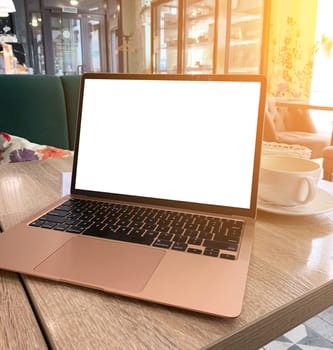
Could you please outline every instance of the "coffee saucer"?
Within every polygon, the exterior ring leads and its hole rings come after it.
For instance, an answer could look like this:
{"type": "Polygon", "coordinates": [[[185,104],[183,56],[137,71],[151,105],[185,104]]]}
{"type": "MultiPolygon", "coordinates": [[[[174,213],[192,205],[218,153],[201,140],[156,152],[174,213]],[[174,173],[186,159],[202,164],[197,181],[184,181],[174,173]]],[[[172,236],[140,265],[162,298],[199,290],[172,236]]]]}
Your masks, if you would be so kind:
{"type": "Polygon", "coordinates": [[[306,216],[322,214],[327,212],[333,209],[333,195],[326,191],[320,188],[317,188],[316,196],[314,200],[310,203],[303,205],[288,207],[280,206],[265,202],[258,199],[257,208],[260,210],[271,213],[278,214],[294,216],[306,216]]]}

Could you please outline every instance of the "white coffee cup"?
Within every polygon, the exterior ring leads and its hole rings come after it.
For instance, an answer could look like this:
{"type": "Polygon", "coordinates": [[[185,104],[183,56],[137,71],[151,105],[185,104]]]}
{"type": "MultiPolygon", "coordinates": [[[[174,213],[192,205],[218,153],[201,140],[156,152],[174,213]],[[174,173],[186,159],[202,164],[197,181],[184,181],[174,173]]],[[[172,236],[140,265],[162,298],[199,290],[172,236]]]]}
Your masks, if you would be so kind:
{"type": "Polygon", "coordinates": [[[321,173],[321,169],[319,164],[312,160],[292,157],[288,156],[281,156],[271,155],[269,156],[263,156],[261,160],[260,176],[259,181],[259,200],[271,204],[283,206],[295,206],[309,203],[315,198],[317,186],[321,173]]]}

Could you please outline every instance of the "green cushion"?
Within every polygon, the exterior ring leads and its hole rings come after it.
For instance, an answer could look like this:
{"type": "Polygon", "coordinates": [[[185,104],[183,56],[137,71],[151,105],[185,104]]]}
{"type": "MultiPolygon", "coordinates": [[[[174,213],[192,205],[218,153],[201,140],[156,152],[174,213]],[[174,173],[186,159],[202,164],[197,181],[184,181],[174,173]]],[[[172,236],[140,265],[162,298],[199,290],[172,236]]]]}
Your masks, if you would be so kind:
{"type": "Polygon", "coordinates": [[[67,113],[68,124],[69,140],[69,146],[71,150],[74,148],[75,137],[76,129],[76,125],[78,109],[79,94],[81,77],[79,76],[62,76],[61,79],[63,86],[65,97],[67,113]]]}
{"type": "Polygon", "coordinates": [[[64,94],[61,79],[55,76],[37,75],[0,75],[0,131],[4,131],[14,135],[26,138],[32,142],[44,145],[49,145],[62,148],[69,148],[69,139],[67,129],[66,107],[64,94]]]}

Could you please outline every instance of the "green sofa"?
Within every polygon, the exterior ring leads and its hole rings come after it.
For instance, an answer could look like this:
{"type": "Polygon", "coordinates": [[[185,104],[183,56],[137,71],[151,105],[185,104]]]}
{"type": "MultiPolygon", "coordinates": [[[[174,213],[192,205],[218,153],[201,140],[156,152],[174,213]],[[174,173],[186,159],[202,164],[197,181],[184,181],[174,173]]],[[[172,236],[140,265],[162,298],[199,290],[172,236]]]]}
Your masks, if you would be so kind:
{"type": "Polygon", "coordinates": [[[0,131],[6,132],[13,135],[25,138],[34,143],[72,150],[74,146],[75,134],[80,82],[80,76],[63,76],[63,77],[43,75],[0,75],[0,131]]]}

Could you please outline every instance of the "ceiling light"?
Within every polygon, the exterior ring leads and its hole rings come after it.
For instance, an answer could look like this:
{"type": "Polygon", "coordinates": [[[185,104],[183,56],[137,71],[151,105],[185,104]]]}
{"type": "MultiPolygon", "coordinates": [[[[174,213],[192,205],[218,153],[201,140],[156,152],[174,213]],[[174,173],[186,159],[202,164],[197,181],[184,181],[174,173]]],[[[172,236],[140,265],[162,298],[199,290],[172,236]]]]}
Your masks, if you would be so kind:
{"type": "Polygon", "coordinates": [[[79,0],[71,0],[70,3],[70,5],[75,6],[77,6],[79,2],[77,1],[79,0]]]}
{"type": "Polygon", "coordinates": [[[15,6],[12,0],[2,0],[0,4],[0,17],[8,17],[9,13],[15,12],[16,11],[15,6]]]}
{"type": "Polygon", "coordinates": [[[38,27],[38,21],[36,16],[33,16],[32,18],[31,25],[34,27],[38,27]]]}

